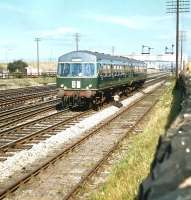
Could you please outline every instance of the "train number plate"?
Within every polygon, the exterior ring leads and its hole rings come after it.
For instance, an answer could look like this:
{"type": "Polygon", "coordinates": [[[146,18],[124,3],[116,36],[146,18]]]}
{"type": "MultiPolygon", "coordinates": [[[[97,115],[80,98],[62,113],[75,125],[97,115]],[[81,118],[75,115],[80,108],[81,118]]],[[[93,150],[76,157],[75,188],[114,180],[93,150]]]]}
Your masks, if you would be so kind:
{"type": "Polygon", "coordinates": [[[81,82],[79,81],[77,81],[77,88],[81,88],[81,82]]]}
{"type": "Polygon", "coordinates": [[[76,88],[76,81],[72,81],[72,88],[76,88]]]}
{"type": "Polygon", "coordinates": [[[72,81],[72,88],[81,88],[81,81],[72,81]]]}

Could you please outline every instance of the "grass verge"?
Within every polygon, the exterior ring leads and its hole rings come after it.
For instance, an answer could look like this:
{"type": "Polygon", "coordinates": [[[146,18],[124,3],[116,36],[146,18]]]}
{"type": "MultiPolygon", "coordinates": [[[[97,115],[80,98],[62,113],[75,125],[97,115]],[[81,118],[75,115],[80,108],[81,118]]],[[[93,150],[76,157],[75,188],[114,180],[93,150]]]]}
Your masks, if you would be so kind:
{"type": "Polygon", "coordinates": [[[54,77],[44,77],[40,78],[28,78],[12,79],[1,79],[0,82],[0,90],[5,89],[11,89],[23,87],[34,86],[43,85],[47,85],[49,83],[56,83],[56,78],[54,77]]]}
{"type": "Polygon", "coordinates": [[[169,122],[169,117],[171,112],[173,112],[173,117],[178,114],[178,110],[174,113],[175,103],[176,102],[174,99],[179,91],[174,89],[175,83],[171,82],[166,88],[164,94],[158,102],[150,115],[149,119],[145,125],[144,132],[140,134],[136,135],[132,135],[127,139],[128,145],[128,153],[123,160],[113,167],[111,174],[108,178],[105,184],[96,192],[90,195],[90,200],[130,200],[135,199],[137,194],[139,185],[142,181],[148,174],[150,169],[150,165],[153,159],[156,148],[158,141],[159,136],[166,131],[166,127],[169,122]]]}

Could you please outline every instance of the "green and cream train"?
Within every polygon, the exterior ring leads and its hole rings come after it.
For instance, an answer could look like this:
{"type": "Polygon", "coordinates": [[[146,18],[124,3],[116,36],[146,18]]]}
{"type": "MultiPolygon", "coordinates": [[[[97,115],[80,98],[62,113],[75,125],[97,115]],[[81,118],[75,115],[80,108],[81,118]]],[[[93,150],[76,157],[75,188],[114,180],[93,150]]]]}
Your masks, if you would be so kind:
{"type": "Polygon", "coordinates": [[[121,93],[127,94],[129,91],[131,89],[141,85],[145,82],[147,73],[147,68],[144,62],[119,56],[114,56],[107,54],[95,52],[87,51],[75,51],[62,55],[58,60],[57,80],[58,96],[62,98],[62,104],[65,105],[78,106],[87,108],[92,106],[97,107],[103,104],[103,102],[112,98],[116,94],[120,95],[121,93]]]}

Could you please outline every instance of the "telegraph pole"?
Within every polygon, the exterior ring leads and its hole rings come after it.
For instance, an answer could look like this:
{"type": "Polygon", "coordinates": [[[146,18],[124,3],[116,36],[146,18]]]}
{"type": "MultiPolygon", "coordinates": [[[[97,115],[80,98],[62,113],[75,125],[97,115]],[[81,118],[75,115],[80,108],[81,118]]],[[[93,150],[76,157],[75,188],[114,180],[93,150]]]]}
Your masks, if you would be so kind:
{"type": "Polygon", "coordinates": [[[112,56],[114,56],[115,52],[115,48],[116,47],[112,46],[112,56]]]}
{"type": "Polygon", "coordinates": [[[78,33],[76,33],[75,36],[76,50],[77,51],[79,51],[79,42],[80,34],[78,33]]]}
{"type": "Polygon", "coordinates": [[[176,78],[178,78],[179,74],[179,10],[180,12],[179,7],[179,0],[176,0],[176,78]]]}
{"type": "Polygon", "coordinates": [[[38,77],[40,75],[39,66],[39,41],[42,39],[38,38],[35,38],[36,43],[37,47],[36,45],[37,49],[36,48],[37,52],[37,69],[38,77]]]}
{"type": "Polygon", "coordinates": [[[180,13],[184,13],[189,12],[190,2],[189,0],[170,0],[172,1],[167,1],[167,13],[176,13],[176,77],[178,80],[179,72],[179,25],[180,13]]]}
{"type": "Polygon", "coordinates": [[[185,40],[185,31],[181,31],[180,34],[180,45],[181,51],[180,62],[181,66],[180,64],[181,67],[181,70],[184,70],[183,65],[183,43],[185,40]]]}

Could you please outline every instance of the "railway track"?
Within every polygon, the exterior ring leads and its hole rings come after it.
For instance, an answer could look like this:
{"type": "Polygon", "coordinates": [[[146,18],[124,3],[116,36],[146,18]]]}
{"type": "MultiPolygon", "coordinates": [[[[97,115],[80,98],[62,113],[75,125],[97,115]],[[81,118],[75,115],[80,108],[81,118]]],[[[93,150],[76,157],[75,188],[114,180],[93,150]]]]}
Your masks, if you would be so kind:
{"type": "Polygon", "coordinates": [[[44,98],[48,97],[52,97],[56,96],[56,87],[54,86],[49,86],[45,87],[38,87],[22,88],[9,91],[1,91],[0,100],[0,111],[7,110],[13,108],[17,106],[20,106],[27,103],[33,103],[33,101],[40,101],[44,100],[44,98]]]}
{"type": "MultiPolygon", "coordinates": [[[[28,105],[17,107],[13,109],[9,110],[1,111],[0,116],[0,131],[1,131],[8,128],[13,127],[18,124],[20,124],[27,120],[31,118],[31,119],[37,115],[42,114],[47,111],[53,111],[56,106],[57,102],[58,104],[60,100],[58,99],[54,100],[52,100],[37,104],[33,105],[28,105]]],[[[156,79],[147,81],[144,87],[145,87],[158,81],[165,77],[164,76],[160,77],[160,76],[156,79]]],[[[130,94],[131,95],[134,93],[130,94]]]]}
{"type": "Polygon", "coordinates": [[[56,112],[55,108],[56,106],[60,101],[59,99],[55,99],[57,100],[53,100],[30,106],[26,106],[18,109],[14,109],[8,112],[4,112],[0,114],[0,132],[7,129],[23,123],[28,120],[33,120],[33,118],[37,116],[40,117],[45,115],[49,115],[50,112],[56,112]]]}
{"type": "MultiPolygon", "coordinates": [[[[0,117],[0,134],[5,134],[6,132],[9,138],[9,133],[10,135],[9,131],[12,131],[16,133],[17,135],[17,131],[16,131],[19,127],[21,130],[22,126],[21,126],[23,123],[23,126],[28,126],[29,123],[24,124],[24,122],[25,122],[30,119],[30,121],[32,121],[34,117],[38,115],[38,119],[39,118],[45,115],[45,116],[50,114],[47,112],[51,112],[55,113],[55,107],[59,100],[50,100],[52,101],[45,102],[40,104],[21,107],[17,108],[7,111],[1,112],[0,117]]],[[[155,78],[154,82],[152,79],[152,84],[157,81],[162,80],[160,79],[165,77],[160,77],[156,80],[155,78]]],[[[151,83],[150,82],[145,85],[149,85],[151,83]]],[[[32,124],[33,124],[33,122],[29,122],[32,124]]]]}
{"type": "Polygon", "coordinates": [[[50,114],[47,116],[41,117],[36,119],[32,121],[27,122],[0,131],[0,161],[5,161],[8,157],[13,155],[19,151],[24,149],[28,149],[32,147],[33,145],[34,144],[46,139],[56,134],[60,131],[71,126],[71,125],[75,123],[79,120],[95,111],[79,112],[72,112],[67,109],[64,110],[59,112],[58,112],[50,114]]]}
{"type": "MultiPolygon", "coordinates": [[[[96,173],[99,168],[107,161],[108,157],[116,150],[121,142],[134,130],[134,132],[142,132],[138,125],[151,110],[158,101],[159,93],[160,95],[164,88],[158,88],[157,91],[145,96],[140,100],[138,100],[135,104],[131,105],[128,109],[124,109],[119,112],[116,116],[112,117],[106,121],[103,125],[96,130],[96,135],[92,136],[91,137],[90,141],[86,141],[84,144],[87,148],[80,146],[75,152],[76,155],[76,151],[82,156],[81,161],[87,160],[86,165],[93,166],[89,169],[90,168],[83,169],[83,173],[82,172],[80,181],[73,183],[68,184],[68,192],[65,193],[64,200],[72,199],[75,195],[75,194],[89,178],[96,173]],[[88,153],[88,147],[92,143],[99,149],[99,155],[100,156],[96,156],[98,153],[96,150],[95,152],[96,161],[88,161],[88,156],[91,156],[88,153]],[[84,149],[87,149],[87,151],[84,152],[84,149]],[[86,156],[86,159],[83,158],[86,156]]],[[[79,166],[78,170],[82,170],[79,166]]],[[[71,174],[73,172],[71,169],[71,174]]],[[[74,163],[70,164],[73,165],[74,163]]],[[[92,156],[92,151],[91,154],[92,156]]]]}
{"type": "MultiPolygon", "coordinates": [[[[28,145],[28,144],[24,147],[27,140],[30,140],[30,142],[37,143],[51,136],[51,135],[48,136],[42,133],[52,128],[54,128],[60,124],[62,125],[62,122],[55,123],[55,119],[59,118],[59,116],[65,120],[64,113],[65,115],[65,110],[57,113],[55,109],[55,106],[59,100],[54,100],[52,101],[46,102],[38,105],[28,106],[23,107],[14,109],[9,111],[5,111],[0,114],[0,161],[6,160],[8,156],[11,156],[18,151],[23,150],[24,148],[28,149],[33,145],[28,145]],[[15,148],[16,144],[19,144],[19,149],[15,148]],[[37,138],[36,142],[31,138],[37,138]],[[48,125],[53,124],[52,127],[48,125]],[[43,129],[40,124],[42,124],[43,129]],[[23,145],[21,148],[21,143],[23,145]],[[11,148],[14,146],[14,149],[11,148]]],[[[161,78],[158,80],[154,80],[154,82],[161,80],[161,78]]],[[[73,111],[72,114],[73,117],[73,111]]],[[[73,118],[68,118],[71,119],[73,118]]]]}
{"type": "MultiPolygon", "coordinates": [[[[67,144],[62,152],[60,148],[57,149],[45,160],[35,164],[25,171],[14,181],[10,180],[3,184],[0,184],[0,199],[4,198],[9,192],[13,191],[21,185],[25,183],[35,175],[43,171],[58,160],[63,161],[58,163],[58,170],[46,179],[54,180],[58,175],[62,177],[62,186],[64,181],[64,187],[62,191],[62,196],[65,200],[71,198],[76,191],[87,178],[93,174],[116,148],[121,141],[134,129],[136,128],[139,123],[150,111],[157,102],[165,86],[162,87],[159,87],[150,93],[142,92],[142,97],[127,107],[124,107],[115,114],[91,129],[80,136],[75,143],[67,144]]],[[[70,117],[66,119],[67,123],[60,121],[63,116],[61,111],[52,118],[56,120],[56,124],[49,126],[45,125],[44,134],[42,130],[38,130],[32,134],[23,136],[26,139],[18,138],[14,142],[2,143],[0,141],[0,151],[2,152],[1,157],[2,160],[6,158],[6,154],[9,155],[20,149],[27,148],[37,141],[39,137],[43,136],[44,139],[57,132],[79,121],[79,117],[86,117],[90,113],[79,113],[75,116],[71,116],[71,112],[68,113],[70,117]]],[[[26,126],[21,130],[30,130],[31,132],[30,126],[26,126]]],[[[2,136],[6,138],[9,132],[3,132],[7,134],[0,134],[2,136]]],[[[22,134],[20,127],[16,127],[19,131],[19,135],[22,134]]],[[[38,124],[43,124],[44,120],[38,122],[38,124]]]]}
{"type": "Polygon", "coordinates": [[[30,105],[32,104],[22,106],[7,110],[3,111],[0,112],[0,118],[7,116],[8,117],[12,115],[12,116],[16,115],[15,116],[18,114],[22,114],[22,112],[23,112],[35,109],[36,108],[37,108],[48,105],[52,104],[56,104],[55,103],[60,101],[60,99],[55,99],[51,100],[48,100],[44,102],[37,103],[33,105],[34,104],[30,105]]]}
{"type": "MultiPolygon", "coordinates": [[[[57,92],[56,90],[56,86],[54,85],[50,85],[52,86],[40,86],[23,88],[6,90],[1,90],[0,99],[0,110],[1,112],[4,111],[17,107],[19,107],[25,104],[28,104],[44,100],[44,98],[49,97],[56,97],[57,92]]],[[[150,76],[149,80],[152,81],[154,80],[151,80],[152,79],[150,76]]],[[[160,74],[159,77],[157,78],[160,78],[160,74]]],[[[153,77],[156,78],[156,77],[157,76],[153,77]]]]}
{"type": "Polygon", "coordinates": [[[39,92],[41,91],[42,92],[46,90],[55,89],[56,89],[56,85],[50,85],[48,86],[37,86],[27,87],[15,89],[1,90],[0,99],[5,98],[14,97],[24,94],[28,94],[33,93],[39,91],[39,92]]]}

